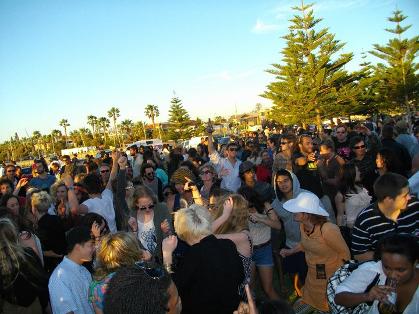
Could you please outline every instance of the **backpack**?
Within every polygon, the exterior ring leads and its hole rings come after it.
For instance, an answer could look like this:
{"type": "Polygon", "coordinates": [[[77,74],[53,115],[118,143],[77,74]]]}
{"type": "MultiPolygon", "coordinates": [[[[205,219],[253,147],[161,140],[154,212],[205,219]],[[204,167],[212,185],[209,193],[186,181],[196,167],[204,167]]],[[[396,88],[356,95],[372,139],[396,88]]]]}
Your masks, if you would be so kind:
{"type": "MultiPolygon", "coordinates": [[[[331,314],[359,314],[368,312],[368,310],[372,303],[368,304],[366,303],[362,303],[353,308],[349,308],[336,304],[334,300],[336,293],[336,287],[348,277],[349,277],[353,271],[359,267],[362,263],[354,260],[350,260],[346,262],[328,279],[326,293],[329,306],[331,314]]],[[[368,286],[365,291],[366,293],[374,286],[378,283],[380,274],[378,272],[372,281],[368,286]]]]}

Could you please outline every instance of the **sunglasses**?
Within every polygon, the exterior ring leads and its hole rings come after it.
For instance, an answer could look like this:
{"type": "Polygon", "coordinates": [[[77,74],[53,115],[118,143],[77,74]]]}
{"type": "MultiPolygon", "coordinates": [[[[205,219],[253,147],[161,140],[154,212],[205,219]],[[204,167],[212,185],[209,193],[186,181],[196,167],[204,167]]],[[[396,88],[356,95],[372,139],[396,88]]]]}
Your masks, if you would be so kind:
{"type": "Polygon", "coordinates": [[[164,192],[163,195],[167,197],[168,196],[174,194],[171,192],[164,192]]]}
{"type": "Polygon", "coordinates": [[[143,207],[139,207],[138,209],[142,211],[149,209],[149,210],[154,209],[155,205],[154,204],[150,204],[150,205],[143,207]]]}
{"type": "Polygon", "coordinates": [[[233,147],[229,148],[228,150],[234,152],[232,151],[236,151],[239,149],[235,148],[231,148],[233,147]]]}
{"type": "Polygon", "coordinates": [[[106,173],[110,172],[110,170],[101,170],[100,173],[106,173]]]}
{"type": "Polygon", "coordinates": [[[125,188],[127,190],[134,189],[134,186],[132,185],[128,186],[125,188]]]}
{"type": "Polygon", "coordinates": [[[357,149],[362,149],[366,147],[365,145],[361,145],[357,146],[355,146],[352,148],[359,150],[357,149]]]}
{"type": "Polygon", "coordinates": [[[208,170],[204,171],[203,171],[199,174],[204,175],[212,174],[212,172],[208,170]]]}
{"type": "Polygon", "coordinates": [[[216,204],[208,204],[207,206],[208,210],[211,210],[216,209],[216,204]]]}
{"type": "Polygon", "coordinates": [[[142,261],[137,261],[139,262],[135,262],[135,266],[144,271],[150,278],[155,279],[159,279],[163,277],[164,276],[164,272],[162,268],[160,267],[152,267],[144,262],[142,261]]]}
{"type": "Polygon", "coordinates": [[[280,144],[283,145],[285,145],[291,142],[282,142],[281,140],[280,144]]]}
{"type": "Polygon", "coordinates": [[[16,172],[16,170],[7,170],[7,173],[16,172]]]}

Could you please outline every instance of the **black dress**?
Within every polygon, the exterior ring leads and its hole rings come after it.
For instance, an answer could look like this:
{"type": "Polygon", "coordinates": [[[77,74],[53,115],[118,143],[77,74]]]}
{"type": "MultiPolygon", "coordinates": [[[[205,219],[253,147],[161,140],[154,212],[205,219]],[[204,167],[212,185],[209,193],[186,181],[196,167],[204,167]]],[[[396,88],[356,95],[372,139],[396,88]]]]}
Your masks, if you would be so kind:
{"type": "Polygon", "coordinates": [[[25,262],[20,261],[20,270],[12,284],[7,287],[3,287],[1,279],[0,289],[1,297],[5,299],[8,303],[24,307],[30,306],[35,300],[37,298],[45,305],[48,298],[48,277],[42,266],[40,259],[31,248],[25,248],[25,262]]]}
{"type": "Polygon", "coordinates": [[[243,264],[237,252],[235,244],[231,241],[226,239],[218,239],[213,235],[209,235],[196,244],[191,246],[181,263],[177,268],[173,275],[173,279],[178,289],[182,302],[182,314],[196,313],[207,314],[230,314],[237,309],[240,301],[239,292],[239,286],[243,282],[244,278],[243,264]]]}
{"type": "MultiPolygon", "coordinates": [[[[50,251],[50,250],[59,255],[65,255],[67,247],[65,235],[65,230],[61,220],[58,216],[46,214],[40,218],[38,222],[37,233],[41,243],[43,251],[50,251]]],[[[48,273],[51,274],[55,268],[62,260],[62,258],[46,257],[44,257],[45,268],[48,273]]]]}

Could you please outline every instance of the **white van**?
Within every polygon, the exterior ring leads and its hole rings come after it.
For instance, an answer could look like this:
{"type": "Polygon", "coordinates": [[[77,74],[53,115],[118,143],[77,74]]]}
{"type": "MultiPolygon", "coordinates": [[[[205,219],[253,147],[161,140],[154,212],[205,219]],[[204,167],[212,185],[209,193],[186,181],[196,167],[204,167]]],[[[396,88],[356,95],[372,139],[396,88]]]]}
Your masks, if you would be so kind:
{"type": "Polygon", "coordinates": [[[128,153],[126,154],[129,154],[129,148],[134,145],[138,147],[138,148],[141,146],[153,146],[154,150],[155,149],[161,150],[163,146],[163,143],[161,139],[146,139],[148,140],[143,140],[137,141],[133,143],[127,145],[126,150],[128,153]]]}
{"type": "Polygon", "coordinates": [[[198,144],[202,143],[201,142],[201,137],[194,137],[190,139],[183,142],[182,146],[186,149],[193,148],[197,148],[198,144]]]}

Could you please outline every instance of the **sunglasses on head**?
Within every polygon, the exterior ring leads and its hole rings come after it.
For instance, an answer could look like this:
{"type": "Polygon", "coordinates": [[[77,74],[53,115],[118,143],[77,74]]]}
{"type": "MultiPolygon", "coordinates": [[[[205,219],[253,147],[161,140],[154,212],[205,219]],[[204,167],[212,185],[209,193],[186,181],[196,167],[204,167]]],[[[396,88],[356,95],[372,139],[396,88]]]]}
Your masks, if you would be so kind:
{"type": "Polygon", "coordinates": [[[216,207],[216,204],[208,204],[207,206],[208,210],[212,210],[216,209],[217,205],[216,207]]]}
{"type": "Polygon", "coordinates": [[[155,205],[154,204],[150,204],[150,205],[142,207],[137,208],[142,211],[149,209],[149,210],[154,209],[155,205]]]}
{"type": "Polygon", "coordinates": [[[144,262],[142,261],[137,261],[139,262],[135,262],[135,266],[144,271],[150,278],[155,279],[159,279],[163,277],[164,276],[164,272],[162,268],[160,267],[152,267],[144,262]]]}
{"type": "Polygon", "coordinates": [[[352,148],[357,149],[362,149],[366,147],[365,144],[363,145],[355,146],[352,148]]]}

